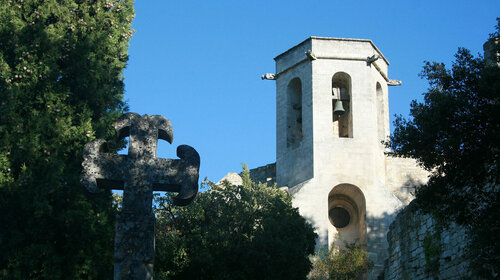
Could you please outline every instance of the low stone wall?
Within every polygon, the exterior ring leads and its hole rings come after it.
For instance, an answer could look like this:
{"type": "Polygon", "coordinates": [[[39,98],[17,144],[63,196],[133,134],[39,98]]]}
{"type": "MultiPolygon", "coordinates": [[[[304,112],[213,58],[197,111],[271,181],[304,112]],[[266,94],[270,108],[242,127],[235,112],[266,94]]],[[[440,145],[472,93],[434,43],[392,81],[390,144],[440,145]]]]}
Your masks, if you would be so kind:
{"type": "Polygon", "coordinates": [[[414,280],[423,279],[474,279],[471,275],[468,268],[469,263],[466,257],[466,247],[468,244],[467,234],[464,228],[454,223],[450,223],[445,226],[439,224],[431,215],[425,214],[417,208],[413,201],[410,205],[400,212],[390,227],[387,238],[389,245],[389,257],[385,264],[384,273],[382,279],[392,280],[401,279],[410,279],[414,280]]]}

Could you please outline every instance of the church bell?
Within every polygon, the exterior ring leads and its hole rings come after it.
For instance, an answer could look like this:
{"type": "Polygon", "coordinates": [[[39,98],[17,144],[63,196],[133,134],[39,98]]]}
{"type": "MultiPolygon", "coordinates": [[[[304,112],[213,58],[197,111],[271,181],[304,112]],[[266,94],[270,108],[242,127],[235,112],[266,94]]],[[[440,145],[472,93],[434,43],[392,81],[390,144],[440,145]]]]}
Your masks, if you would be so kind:
{"type": "Polygon", "coordinates": [[[335,115],[339,115],[339,116],[344,114],[345,112],[344,107],[343,109],[342,101],[340,100],[336,100],[334,108],[334,113],[335,115]]]}

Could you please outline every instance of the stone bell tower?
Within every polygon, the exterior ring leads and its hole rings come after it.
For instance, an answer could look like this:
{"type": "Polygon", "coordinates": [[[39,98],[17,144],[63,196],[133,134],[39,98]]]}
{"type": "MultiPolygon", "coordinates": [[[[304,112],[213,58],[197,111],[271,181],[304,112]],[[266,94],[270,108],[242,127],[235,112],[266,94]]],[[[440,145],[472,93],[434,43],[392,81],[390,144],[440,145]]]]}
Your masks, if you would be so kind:
{"type": "Polygon", "coordinates": [[[311,37],[276,57],[276,74],[266,74],[263,78],[276,80],[277,132],[276,179],[279,187],[286,186],[294,197],[293,204],[313,224],[319,236],[318,245],[330,245],[335,242],[341,246],[345,241],[351,243],[356,242],[367,248],[375,266],[370,278],[374,278],[382,267],[387,253],[386,232],[395,212],[413,199],[407,194],[412,182],[426,180],[427,173],[415,166],[415,161],[388,157],[382,143],[389,135],[388,86],[402,84],[388,78],[388,61],[371,40],[311,37]]]}

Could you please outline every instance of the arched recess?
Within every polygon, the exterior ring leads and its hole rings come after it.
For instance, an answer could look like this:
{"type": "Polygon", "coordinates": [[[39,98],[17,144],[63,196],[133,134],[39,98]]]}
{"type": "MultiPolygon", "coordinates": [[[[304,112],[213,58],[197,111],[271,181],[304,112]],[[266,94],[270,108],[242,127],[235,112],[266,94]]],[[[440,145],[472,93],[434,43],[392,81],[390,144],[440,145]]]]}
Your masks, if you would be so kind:
{"type": "Polygon", "coordinates": [[[331,224],[329,232],[329,245],[337,240],[336,245],[343,246],[345,241],[347,244],[354,243],[360,244],[364,248],[366,248],[366,201],[363,193],[357,186],[350,184],[339,184],[332,189],[328,196],[328,212],[329,220],[331,224]]]}
{"type": "Polygon", "coordinates": [[[289,83],[287,89],[287,147],[296,148],[303,139],[302,124],[302,84],[300,78],[293,78],[289,83]]]}
{"type": "Polygon", "coordinates": [[[383,93],[381,85],[377,81],[376,88],[376,95],[377,123],[377,133],[379,142],[385,141],[386,140],[385,115],[385,109],[384,102],[383,93]]]}
{"type": "Polygon", "coordinates": [[[343,72],[338,72],[333,75],[332,80],[332,109],[333,133],[334,137],[353,138],[352,115],[352,106],[351,102],[352,98],[351,81],[351,77],[347,73],[343,72]],[[336,103],[338,102],[341,103],[344,110],[344,114],[339,114],[339,111],[335,111],[336,108],[341,105],[336,103]]]}

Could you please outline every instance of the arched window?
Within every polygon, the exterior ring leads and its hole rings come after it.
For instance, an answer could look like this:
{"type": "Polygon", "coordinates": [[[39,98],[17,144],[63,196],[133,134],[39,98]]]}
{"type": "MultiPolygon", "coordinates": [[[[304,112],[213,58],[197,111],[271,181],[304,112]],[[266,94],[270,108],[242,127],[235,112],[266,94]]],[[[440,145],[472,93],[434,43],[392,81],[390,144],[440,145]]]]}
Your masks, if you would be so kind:
{"type": "Polygon", "coordinates": [[[330,243],[335,241],[334,237],[339,237],[343,240],[337,244],[342,246],[344,242],[351,243],[357,243],[362,246],[366,246],[366,222],[365,218],[366,210],[366,202],[363,192],[356,186],[349,184],[339,184],[330,191],[328,198],[328,214],[330,222],[332,226],[329,235],[333,239],[328,242],[330,243]]]}
{"type": "Polygon", "coordinates": [[[343,72],[337,72],[332,78],[332,111],[333,133],[334,137],[346,137],[351,138],[353,137],[352,120],[351,91],[351,79],[349,75],[343,72]]]}
{"type": "Polygon", "coordinates": [[[385,129],[385,119],[384,121],[385,113],[385,109],[384,102],[383,93],[381,85],[377,81],[376,88],[376,100],[377,108],[376,106],[377,112],[377,129],[378,139],[380,142],[386,140],[385,129]]]}
{"type": "Polygon", "coordinates": [[[300,78],[294,78],[289,82],[287,89],[287,147],[296,148],[303,139],[302,126],[302,86],[300,78]]]}

